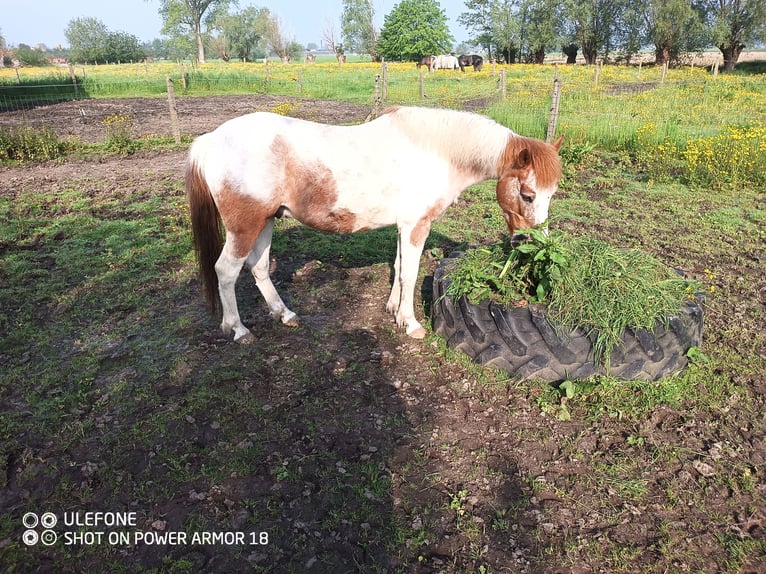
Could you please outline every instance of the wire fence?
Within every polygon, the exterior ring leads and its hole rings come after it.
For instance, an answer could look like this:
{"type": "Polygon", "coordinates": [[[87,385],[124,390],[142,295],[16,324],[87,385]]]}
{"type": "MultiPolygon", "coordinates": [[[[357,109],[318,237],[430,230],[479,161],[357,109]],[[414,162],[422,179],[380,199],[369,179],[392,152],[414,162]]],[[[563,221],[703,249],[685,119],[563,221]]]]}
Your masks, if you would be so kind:
{"type": "MultiPolygon", "coordinates": [[[[386,66],[364,69],[364,73],[345,73],[330,67],[295,66],[291,68],[263,65],[234,73],[203,71],[179,65],[173,79],[181,132],[187,134],[183,127],[185,108],[199,114],[199,106],[185,106],[187,99],[203,96],[270,96],[274,98],[341,101],[368,107],[371,118],[387,105],[401,104],[484,110],[516,132],[545,139],[551,124],[554,84],[561,70],[556,121],[559,133],[566,133],[568,140],[620,146],[635,140],[637,132],[652,124],[656,139],[700,137],[719,132],[723,125],[766,123],[766,78],[753,77],[736,85],[699,70],[666,80],[665,70],[632,68],[611,79],[598,67],[549,67],[548,77],[532,76],[524,67],[492,67],[488,73],[441,71],[430,73],[400,66],[390,71],[386,66]],[[736,105],[739,94],[759,94],[745,105],[736,105]]],[[[130,115],[135,126],[144,126],[144,133],[172,136],[176,127],[169,121],[163,132],[150,129],[162,113],[170,118],[173,107],[168,105],[168,75],[161,76],[137,65],[121,78],[90,78],[84,69],[63,71],[58,81],[37,83],[18,77],[18,83],[0,83],[0,129],[31,125],[45,125],[53,113],[60,115],[59,123],[99,122],[114,114],[130,115]],[[78,102],[97,100],[99,109],[88,118],[78,102]]],[[[235,116],[252,110],[232,110],[235,116]]]]}

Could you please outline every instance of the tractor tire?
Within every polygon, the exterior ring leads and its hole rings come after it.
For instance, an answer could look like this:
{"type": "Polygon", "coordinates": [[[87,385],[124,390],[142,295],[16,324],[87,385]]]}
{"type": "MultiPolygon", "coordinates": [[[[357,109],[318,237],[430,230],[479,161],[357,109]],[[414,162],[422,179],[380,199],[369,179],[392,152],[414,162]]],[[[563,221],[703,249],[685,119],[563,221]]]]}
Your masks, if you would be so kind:
{"type": "Polygon", "coordinates": [[[702,341],[703,319],[702,307],[696,300],[688,302],[677,316],[668,317],[666,322],[658,322],[652,331],[641,329],[627,329],[622,336],[622,344],[612,349],[608,373],[603,364],[593,362],[593,333],[589,336],[582,328],[566,329],[553,325],[548,319],[546,306],[537,304],[508,309],[488,299],[473,305],[464,296],[455,302],[445,294],[450,283],[446,273],[456,253],[438,263],[434,273],[433,287],[432,322],[434,330],[445,338],[449,347],[462,351],[479,364],[492,366],[506,371],[518,379],[535,379],[548,381],[581,380],[594,375],[609,375],[620,379],[654,381],[684,368],[688,361],[686,354],[691,347],[700,346],[702,341]]]}

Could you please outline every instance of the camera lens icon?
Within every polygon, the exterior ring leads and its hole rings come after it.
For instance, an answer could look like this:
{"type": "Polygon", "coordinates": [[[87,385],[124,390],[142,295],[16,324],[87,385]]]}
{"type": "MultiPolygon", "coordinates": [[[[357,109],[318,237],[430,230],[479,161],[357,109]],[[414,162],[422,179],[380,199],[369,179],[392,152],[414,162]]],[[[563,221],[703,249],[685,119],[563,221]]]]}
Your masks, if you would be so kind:
{"type": "Polygon", "coordinates": [[[40,540],[44,546],[50,546],[54,544],[57,540],[57,535],[54,531],[50,530],[44,530],[40,536],[40,540]]]}
{"type": "Polygon", "coordinates": [[[32,530],[26,530],[22,536],[22,540],[25,545],[29,546],[33,546],[38,543],[39,537],[36,531],[32,530]]]}
{"type": "Polygon", "coordinates": [[[32,512],[28,512],[23,515],[22,522],[25,528],[30,529],[35,528],[38,524],[39,520],[37,514],[32,512]]]}
{"type": "Polygon", "coordinates": [[[42,514],[40,518],[40,523],[42,527],[46,529],[50,529],[54,528],[57,523],[57,518],[55,514],[51,512],[47,512],[42,514]]]}

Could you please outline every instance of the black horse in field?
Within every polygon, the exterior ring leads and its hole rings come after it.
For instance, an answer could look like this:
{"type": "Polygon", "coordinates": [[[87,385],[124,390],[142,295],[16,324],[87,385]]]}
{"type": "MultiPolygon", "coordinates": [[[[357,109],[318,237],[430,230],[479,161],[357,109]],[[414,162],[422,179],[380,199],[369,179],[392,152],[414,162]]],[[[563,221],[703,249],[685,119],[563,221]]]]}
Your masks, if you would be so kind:
{"type": "Polygon", "coordinates": [[[458,60],[461,71],[465,72],[465,67],[469,66],[473,67],[474,71],[481,71],[483,64],[483,58],[478,55],[462,55],[458,57],[458,60]]]}

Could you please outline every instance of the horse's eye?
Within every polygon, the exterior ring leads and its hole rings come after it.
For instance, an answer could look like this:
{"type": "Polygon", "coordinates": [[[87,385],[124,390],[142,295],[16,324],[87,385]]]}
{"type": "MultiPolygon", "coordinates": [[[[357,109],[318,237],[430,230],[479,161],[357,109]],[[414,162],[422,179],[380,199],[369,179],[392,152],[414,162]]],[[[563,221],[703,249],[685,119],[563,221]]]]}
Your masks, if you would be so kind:
{"type": "Polygon", "coordinates": [[[523,201],[527,203],[533,203],[536,197],[534,193],[525,193],[523,192],[520,194],[523,201]]]}

